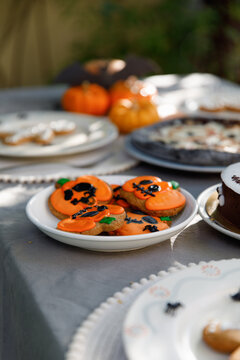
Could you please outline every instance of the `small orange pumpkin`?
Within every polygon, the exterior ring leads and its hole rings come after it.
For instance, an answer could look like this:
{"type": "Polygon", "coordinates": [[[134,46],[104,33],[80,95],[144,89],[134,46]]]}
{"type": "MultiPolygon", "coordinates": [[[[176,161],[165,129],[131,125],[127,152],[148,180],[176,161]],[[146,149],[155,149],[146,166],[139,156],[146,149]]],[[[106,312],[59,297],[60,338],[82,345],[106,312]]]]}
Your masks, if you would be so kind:
{"type": "Polygon", "coordinates": [[[106,114],[110,104],[109,94],[104,88],[97,84],[89,83],[83,83],[82,85],[69,88],[64,94],[62,98],[61,102],[63,109],[68,111],[96,115],[102,115],[106,114]]]}
{"type": "Polygon", "coordinates": [[[157,108],[153,103],[146,99],[142,98],[138,100],[134,99],[132,100],[128,99],[124,99],[120,100],[113,105],[109,113],[110,120],[119,128],[120,133],[128,133],[140,127],[150,125],[160,120],[157,108]]]}
{"type": "Polygon", "coordinates": [[[149,100],[152,100],[155,95],[157,94],[157,90],[155,86],[151,84],[147,84],[133,76],[131,77],[130,77],[126,80],[120,80],[115,83],[110,89],[109,91],[111,104],[113,104],[117,101],[121,99],[139,99],[143,97],[149,100]]]}

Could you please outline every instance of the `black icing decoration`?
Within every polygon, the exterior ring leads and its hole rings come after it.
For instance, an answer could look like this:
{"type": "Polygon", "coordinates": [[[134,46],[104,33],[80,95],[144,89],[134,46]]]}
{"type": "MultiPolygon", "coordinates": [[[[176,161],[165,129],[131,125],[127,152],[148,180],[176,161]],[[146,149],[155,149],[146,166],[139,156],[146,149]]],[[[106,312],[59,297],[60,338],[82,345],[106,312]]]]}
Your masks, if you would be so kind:
{"type": "Polygon", "coordinates": [[[136,214],[143,215],[147,215],[145,213],[139,210],[135,209],[131,209],[131,213],[136,214]]]}
{"type": "Polygon", "coordinates": [[[121,189],[122,187],[123,186],[118,186],[112,190],[114,191],[112,192],[115,192],[121,189]]]}
{"type": "Polygon", "coordinates": [[[150,216],[146,216],[142,217],[142,220],[148,223],[153,224],[157,224],[157,220],[150,216]]]}
{"type": "Polygon", "coordinates": [[[143,180],[138,184],[145,185],[150,184],[154,181],[150,180],[143,180]]]}
{"type": "Polygon", "coordinates": [[[92,212],[87,212],[81,215],[80,218],[85,217],[92,217],[98,214],[100,212],[98,211],[90,211],[92,212]]]}
{"type": "Polygon", "coordinates": [[[81,202],[85,204],[89,204],[90,202],[89,200],[90,198],[95,196],[96,190],[96,189],[92,184],[84,182],[83,182],[76,184],[72,189],[76,191],[77,192],[84,192],[84,196],[78,201],[81,202]]]}
{"type": "Polygon", "coordinates": [[[135,183],[133,183],[133,188],[134,188],[138,190],[142,193],[146,195],[144,196],[149,195],[155,197],[155,196],[156,195],[152,194],[152,190],[150,189],[151,190],[147,190],[152,186],[154,185],[150,185],[148,189],[144,189],[144,187],[142,187],[135,183]]]}
{"type": "Polygon", "coordinates": [[[156,225],[146,225],[143,230],[143,231],[148,230],[151,232],[155,232],[159,231],[156,225]]]}
{"type": "Polygon", "coordinates": [[[71,189],[67,189],[69,190],[65,190],[64,193],[64,199],[67,200],[71,200],[71,199],[73,195],[73,193],[71,189]]]}
{"type": "Polygon", "coordinates": [[[90,196],[86,197],[83,197],[78,201],[83,203],[85,204],[88,204],[89,202],[89,200],[90,196]]]}
{"type": "Polygon", "coordinates": [[[232,295],[231,296],[232,300],[236,301],[240,301],[240,289],[236,294],[232,295]]]}
{"type": "Polygon", "coordinates": [[[179,302],[172,303],[168,302],[166,305],[164,312],[167,314],[171,315],[175,315],[176,311],[181,307],[183,307],[183,305],[179,302]]]}
{"type": "Polygon", "coordinates": [[[148,188],[149,191],[154,192],[160,191],[160,186],[159,186],[155,184],[154,185],[150,185],[148,188]]]}
{"type": "Polygon", "coordinates": [[[100,212],[105,211],[103,210],[107,209],[107,206],[103,205],[99,205],[101,206],[97,206],[97,210],[88,212],[85,211],[92,209],[92,207],[88,207],[82,210],[81,210],[73,215],[72,214],[72,218],[75,219],[77,216],[82,217],[92,217],[96,215],[100,212]]]}
{"type": "Polygon", "coordinates": [[[238,176],[234,175],[233,174],[232,179],[235,183],[240,184],[240,177],[238,176]]]}
{"type": "Polygon", "coordinates": [[[87,191],[91,191],[94,188],[95,189],[93,185],[89,183],[83,182],[77,184],[73,187],[73,191],[74,190],[77,192],[87,191]]]}
{"type": "Polygon", "coordinates": [[[100,212],[105,210],[106,208],[107,210],[107,206],[103,205],[99,206],[97,206],[97,210],[100,212]]]}
{"type": "Polygon", "coordinates": [[[85,207],[87,208],[83,209],[72,215],[72,219],[74,219],[78,216],[82,215],[84,213],[88,210],[92,208],[90,207],[85,207]]]}
{"type": "Polygon", "coordinates": [[[79,199],[78,201],[75,197],[71,202],[73,205],[77,205],[79,203],[79,199]]]}
{"type": "Polygon", "coordinates": [[[126,216],[125,220],[127,224],[132,223],[143,224],[143,221],[141,220],[134,219],[130,217],[126,216]]]}

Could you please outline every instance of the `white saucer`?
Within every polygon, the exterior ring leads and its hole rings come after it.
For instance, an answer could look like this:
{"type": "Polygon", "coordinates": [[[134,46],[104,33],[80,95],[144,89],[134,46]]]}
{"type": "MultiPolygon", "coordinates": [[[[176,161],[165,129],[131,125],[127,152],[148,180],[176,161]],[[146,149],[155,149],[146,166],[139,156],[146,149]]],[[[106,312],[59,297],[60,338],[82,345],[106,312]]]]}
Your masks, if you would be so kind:
{"type": "Polygon", "coordinates": [[[224,326],[238,329],[240,320],[239,301],[235,301],[230,297],[239,291],[240,259],[233,259],[216,262],[204,263],[172,273],[164,277],[142,293],[133,304],[126,316],[123,328],[123,338],[126,352],[129,360],[204,360],[223,360],[229,358],[225,355],[214,351],[205,344],[202,339],[202,329],[212,320],[217,320],[224,326]],[[180,303],[176,311],[166,312],[167,303],[175,304],[180,303]]]}
{"type": "Polygon", "coordinates": [[[139,160],[141,160],[147,163],[168,168],[174,169],[194,172],[209,173],[217,173],[221,172],[224,168],[225,167],[213,166],[198,166],[183,164],[175,162],[173,162],[158,158],[152,156],[146,153],[144,153],[135,147],[131,142],[131,135],[130,135],[126,137],[125,144],[125,150],[132,156],[139,160]]]}
{"type": "Polygon", "coordinates": [[[206,204],[210,196],[215,192],[217,188],[221,184],[217,184],[208,188],[202,192],[199,196],[197,200],[198,206],[198,211],[203,220],[212,227],[221,232],[227,235],[237,239],[240,240],[240,234],[230,230],[225,227],[219,223],[212,220],[206,210],[206,204]]]}
{"type": "MultiPolygon", "coordinates": [[[[59,221],[50,211],[48,207],[48,197],[54,191],[54,186],[49,186],[32,197],[29,201],[26,207],[26,212],[29,220],[43,232],[54,239],[67,244],[92,250],[101,251],[127,251],[145,247],[151,245],[156,244],[168,239],[182,231],[191,221],[197,212],[197,203],[193,196],[185,190],[181,188],[182,192],[186,198],[186,205],[183,211],[173,220],[170,228],[159,232],[149,233],[140,235],[128,236],[89,236],[61,231],[56,229],[57,224],[59,221]]],[[[101,176],[100,178],[111,184],[117,184],[121,185],[133,176],[128,176],[114,175],[110,176],[101,176]]]]}

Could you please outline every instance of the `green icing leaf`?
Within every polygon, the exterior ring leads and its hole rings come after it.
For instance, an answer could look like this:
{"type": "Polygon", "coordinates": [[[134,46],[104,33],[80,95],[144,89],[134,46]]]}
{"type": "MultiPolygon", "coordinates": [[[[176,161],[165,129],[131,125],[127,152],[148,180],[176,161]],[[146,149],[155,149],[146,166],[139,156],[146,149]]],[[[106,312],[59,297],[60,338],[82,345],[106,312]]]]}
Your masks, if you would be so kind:
{"type": "Polygon", "coordinates": [[[175,181],[170,181],[170,182],[172,185],[173,189],[175,189],[179,188],[179,183],[175,181]]]}
{"type": "Polygon", "coordinates": [[[67,182],[71,181],[70,180],[66,178],[62,178],[58,180],[57,183],[58,184],[62,186],[63,185],[67,182]]]}
{"type": "Polygon", "coordinates": [[[171,218],[168,216],[164,217],[160,217],[161,220],[164,221],[171,221],[171,218]]]}
{"type": "Polygon", "coordinates": [[[99,223],[103,223],[110,224],[115,220],[117,219],[113,217],[105,217],[99,221],[99,223]]]}

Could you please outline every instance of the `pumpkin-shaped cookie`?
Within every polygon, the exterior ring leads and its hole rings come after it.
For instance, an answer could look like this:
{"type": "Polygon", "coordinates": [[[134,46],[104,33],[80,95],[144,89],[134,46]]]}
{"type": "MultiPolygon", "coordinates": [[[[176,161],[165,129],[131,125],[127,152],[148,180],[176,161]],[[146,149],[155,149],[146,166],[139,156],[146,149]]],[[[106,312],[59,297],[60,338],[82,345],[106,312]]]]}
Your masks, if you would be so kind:
{"type": "Polygon", "coordinates": [[[118,235],[122,236],[129,235],[136,235],[149,233],[153,232],[157,232],[169,228],[168,223],[170,223],[171,219],[166,219],[169,221],[163,221],[159,218],[151,216],[138,210],[129,210],[125,219],[122,227],[115,231],[115,234],[118,235]]]}
{"type": "Polygon", "coordinates": [[[110,186],[104,181],[94,176],[86,175],[80,177],[73,181],[69,181],[68,179],[61,179],[58,183],[59,187],[50,195],[49,200],[49,207],[51,211],[54,215],[60,219],[63,219],[87,207],[96,205],[97,204],[101,205],[106,204],[110,202],[112,198],[112,190],[110,186]]]}
{"type": "Polygon", "coordinates": [[[180,191],[179,184],[174,181],[168,181],[170,182],[163,181],[159,178],[154,176],[141,176],[132,179],[124,183],[120,192],[120,196],[126,200],[129,204],[150,215],[159,217],[164,216],[173,216],[180,212],[184,208],[186,200],[184,196],[180,191]]]}
{"type": "Polygon", "coordinates": [[[117,205],[97,205],[92,207],[88,207],[74,214],[70,217],[62,220],[58,223],[57,228],[63,231],[78,233],[85,235],[97,235],[103,232],[107,232],[114,231],[123,225],[124,220],[126,216],[125,210],[121,207],[117,205]]]}

